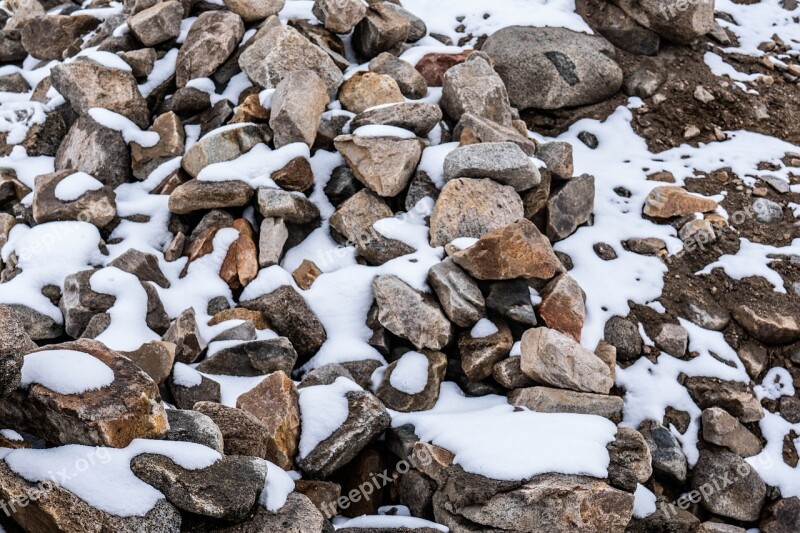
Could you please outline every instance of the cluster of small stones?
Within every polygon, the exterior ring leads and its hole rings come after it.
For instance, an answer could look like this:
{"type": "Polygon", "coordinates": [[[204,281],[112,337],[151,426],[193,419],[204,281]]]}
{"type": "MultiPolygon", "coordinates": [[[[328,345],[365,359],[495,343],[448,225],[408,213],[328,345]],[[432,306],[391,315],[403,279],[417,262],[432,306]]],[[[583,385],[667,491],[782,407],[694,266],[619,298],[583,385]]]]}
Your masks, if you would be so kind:
{"type": "MultiPolygon", "coordinates": [[[[277,20],[284,0],[175,1],[125,0],[123,12],[101,21],[88,15],[71,16],[75,3],[47,15],[52,1],[22,0],[0,31],[0,62],[65,60],[34,88],[32,100],[45,103],[52,87],[65,101],[30,129],[22,145],[29,155],[54,155],[56,172],[38,177],[32,192],[6,168],[0,178],[0,244],[16,223],[31,226],[83,217],[107,236],[125,215],[116,213],[114,187],[146,177],[163,162],[181,156],[181,167],[166,175],[152,194],[168,195],[174,239],[164,250],[168,262],[186,256],[190,263],[213,252],[215,234],[229,227],[239,232],[218,273],[236,294],[323,221],[310,199],[315,177],[306,157],[297,157],[270,176],[278,187],[254,190],[244,181],[201,181],[197,176],[209,165],[231,161],[262,142],[278,149],[292,143],[341,153],[347,164],[335,169],[323,192],[336,208],[329,220],[331,237],[355,249],[361,262],[377,266],[412,252],[411,246],[373,231],[374,222],[414,208],[426,196],[436,200],[429,219],[431,246],[443,246],[447,257],[428,271],[429,293],[419,292],[394,275],[373,279],[374,303],[368,317],[372,345],[391,362],[374,391],[370,382],[378,361],[352,361],[297,373],[326,340],[326,330],[302,297],[322,271],[308,260],[292,274],[299,290],[287,285],[230,309],[225,299],[211,301],[212,324],[236,318],[242,324],[221,335],[239,343],[209,356],[191,307],[170,321],[154,286],[169,284],[153,255],[132,249],[110,264],[139,278],[148,298],[147,325],[164,337],[130,352],[116,353],[95,340],[108,326],[113,297],[91,290],[91,270],[74,273],[47,294],[64,312],[63,326],[22,305],[0,306],[0,421],[25,435],[23,442],[0,438],[1,447],[35,447],[74,444],[123,447],[138,438],[195,442],[224,453],[223,459],[201,471],[186,471],[160,455],[139,455],[130,464],[135,475],[164,493],[166,499],[145,517],[121,518],[93,508],[61,487],[10,517],[27,531],[221,531],[328,532],[332,516],[372,514],[383,504],[404,503],[413,514],[448,526],[452,532],[669,531],[737,532],[758,524],[765,533],[800,530],[800,500],[780,498],[743,460],[763,447],[754,425],[765,413],[749,386],[707,378],[686,377],[684,385],[703,411],[701,460],[691,469],[673,431],[685,432],[689,414],[674,410],[637,428],[620,427],[609,447],[607,479],[551,473],[516,481],[499,481],[463,470],[450,451],[418,440],[411,425],[391,429],[388,409],[405,412],[431,409],[444,379],[455,382],[468,395],[503,394],[512,405],[540,412],[592,414],[620,423],[624,401],[613,387],[616,362],[636,359],[645,351],[637,326],[622,316],[612,319],[594,352],[579,344],[585,313],[582,289],[568,273],[570,260],[551,246],[591,221],[595,178],[573,173],[572,148],[566,143],[539,144],[529,137],[517,109],[558,109],[600,102],[623,89],[642,96],[659,88],[650,78],[625,80],[613,58],[615,47],[646,54],[657,53],[662,40],[684,43],[715,30],[712,2],[680,2],[681,9],[661,9],[664,2],[616,0],[607,4],[604,38],[558,29],[508,27],[485,39],[480,52],[426,55],[415,67],[396,57],[427,33],[424,22],[395,2],[314,0],[317,23],[277,20]],[[115,372],[112,386],[78,395],[60,394],[40,385],[18,386],[24,356],[45,348],[74,349],[98,358],[115,372]],[[343,377],[364,388],[347,393],[348,417],[340,427],[303,457],[297,455],[302,414],[298,398],[303,387],[332,385],[343,377]],[[731,484],[697,501],[637,520],[632,517],[636,484],[648,485],[662,501],[741,470],[731,484]],[[192,387],[173,377],[175,363],[194,364],[207,375],[266,376],[231,407],[221,404],[219,383],[206,377],[192,387]],[[272,513],[257,503],[267,471],[265,460],[304,475],[282,509],[272,513]],[[444,161],[444,186],[439,190],[418,164],[428,136],[438,125],[442,140],[461,143],[444,161]],[[422,393],[410,394],[394,388],[390,378],[400,359],[413,351],[428,359],[428,381],[422,393]],[[141,147],[92,119],[90,108],[108,108],[160,137],[155,147],[141,147]],[[234,106],[191,86],[190,80],[209,77],[221,88],[242,71],[253,84],[234,106]],[[55,185],[78,170],[94,176],[104,186],[68,203],[55,197],[55,185]],[[172,48],[179,48],[175,73],[144,98],[136,86],[172,48]],[[132,68],[130,73],[75,56],[88,47],[115,53],[132,68]],[[385,469],[396,480],[365,499],[346,497],[385,469]],[[353,50],[370,68],[342,80],[348,64],[340,35],[350,33],[353,50]],[[356,128],[370,125],[397,126],[413,132],[416,137],[358,136],[356,128]],[[200,126],[200,140],[184,152],[188,125],[200,126]],[[491,322],[493,334],[473,337],[471,329],[482,319],[491,322]],[[441,104],[420,101],[429,87],[442,87],[441,104]],[[346,113],[322,116],[331,100],[338,100],[346,113]],[[197,17],[180,45],[181,20],[197,17]],[[280,337],[256,341],[256,331],[270,328],[280,337]],[[258,98],[263,89],[275,89],[269,105],[258,98]],[[414,466],[401,473],[394,469],[402,458],[414,466]],[[469,237],[470,247],[452,244],[469,237]],[[20,201],[33,192],[32,206],[20,201]],[[257,30],[242,44],[245,30],[257,30]],[[255,219],[241,213],[254,207],[255,219]],[[542,297],[534,307],[532,290],[542,297]]],[[[643,214],[657,221],[715,211],[716,203],[667,184],[650,194],[643,214]]],[[[791,342],[800,332],[791,316],[777,326],[748,308],[735,311],[734,318],[763,341],[791,342]]],[[[687,332],[677,324],[664,324],[654,339],[661,351],[687,358],[687,332]]],[[[0,499],[14,500],[32,485],[0,460],[0,499]]],[[[711,215],[686,222],[681,237],[715,231],[711,215]]],[[[0,76],[2,91],[26,92],[31,89],[19,75],[0,76]]],[[[642,253],[662,254],[664,244],[645,238],[627,244],[642,253]]],[[[755,350],[745,359],[753,376],[763,370],[764,356],[755,350]]],[[[19,274],[13,256],[2,267],[3,282],[19,274]]],[[[14,148],[2,139],[0,153],[14,148]]]]}

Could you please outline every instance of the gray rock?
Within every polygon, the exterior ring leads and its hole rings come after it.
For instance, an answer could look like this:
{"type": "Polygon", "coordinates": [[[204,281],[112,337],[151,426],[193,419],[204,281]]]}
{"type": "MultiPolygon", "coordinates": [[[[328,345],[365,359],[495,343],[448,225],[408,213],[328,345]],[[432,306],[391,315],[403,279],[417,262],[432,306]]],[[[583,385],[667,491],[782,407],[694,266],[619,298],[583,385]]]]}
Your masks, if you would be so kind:
{"type": "Polygon", "coordinates": [[[755,213],[756,219],[763,223],[770,224],[782,220],[783,216],[783,209],[781,205],[776,202],[763,198],[758,198],[753,203],[752,208],[755,213]]]}
{"type": "Polygon", "coordinates": [[[113,188],[127,181],[130,176],[130,150],[120,132],[102,126],[87,115],[78,118],[73,124],[61,143],[56,154],[55,167],[57,171],[65,170],[82,171],[94,177],[103,183],[113,188]]]}
{"type": "Polygon", "coordinates": [[[454,66],[446,71],[443,78],[441,106],[445,113],[456,122],[465,114],[469,113],[507,127],[511,126],[512,116],[508,93],[502,79],[493,68],[487,56],[481,53],[473,53],[462,63],[454,66]]]}
{"type": "Polygon", "coordinates": [[[574,170],[572,145],[568,142],[555,141],[541,144],[536,151],[536,158],[544,162],[548,171],[554,176],[561,179],[568,180],[573,177],[574,170]]]}
{"type": "Polygon", "coordinates": [[[194,308],[190,307],[181,313],[170,326],[163,338],[164,341],[171,342],[176,345],[176,361],[187,364],[195,362],[200,356],[206,345],[199,331],[196,319],[194,308]]]}
{"type": "Polygon", "coordinates": [[[327,93],[325,84],[315,72],[310,70],[295,70],[287,73],[277,86],[273,96],[269,124],[274,132],[274,141],[276,149],[294,142],[303,142],[310,147],[313,145],[323,112],[330,100],[327,93]]]}
{"type": "Polygon", "coordinates": [[[442,246],[460,237],[479,238],[494,230],[501,228],[524,217],[524,209],[522,200],[512,187],[500,184],[490,179],[457,178],[449,181],[443,188],[435,204],[430,221],[431,246],[442,246]]]}
{"type": "Polygon", "coordinates": [[[800,530],[800,500],[796,497],[780,499],[768,506],[764,517],[759,524],[760,530],[764,533],[791,533],[800,530]]]}
{"type": "Polygon", "coordinates": [[[201,375],[201,382],[197,385],[189,387],[175,383],[173,379],[168,380],[167,384],[176,406],[180,409],[193,409],[196,404],[200,402],[208,402],[214,405],[218,405],[221,400],[221,395],[219,383],[201,375]]]}
{"type": "Polygon", "coordinates": [[[199,401],[194,406],[194,410],[211,419],[222,434],[224,451],[227,456],[265,457],[267,452],[267,444],[269,437],[266,427],[254,416],[242,409],[227,406],[209,401],[199,401]]]}
{"type": "Polygon", "coordinates": [[[613,385],[609,367],[593,353],[570,338],[554,330],[544,327],[527,330],[521,340],[521,369],[537,382],[561,388],[583,392],[608,393],[613,385]]]}
{"type": "Polygon", "coordinates": [[[399,359],[393,362],[387,367],[382,380],[375,392],[376,396],[390,409],[403,412],[424,411],[431,409],[438,399],[440,386],[444,378],[447,364],[447,357],[441,352],[408,352],[399,359]],[[422,391],[410,393],[396,387],[392,380],[392,374],[399,365],[407,364],[411,358],[422,358],[427,359],[427,381],[422,391]]]}
{"type": "Polygon", "coordinates": [[[616,46],[632,54],[654,56],[659,52],[661,45],[659,35],[652,31],[642,26],[613,3],[602,0],[577,0],[576,9],[594,29],[616,46]],[[581,9],[589,10],[585,15],[581,9]]]}
{"type": "Polygon", "coordinates": [[[644,438],[639,432],[632,428],[620,427],[613,441],[607,445],[609,456],[608,476],[610,485],[629,492],[634,492],[639,484],[645,483],[651,476],[653,472],[650,453],[644,438]]]}
{"type": "Polygon", "coordinates": [[[245,521],[236,524],[214,528],[214,533],[242,533],[265,532],[298,533],[328,533],[330,525],[308,497],[297,492],[293,492],[288,495],[286,504],[276,512],[272,512],[259,505],[251,516],[245,521]]]}
{"type": "Polygon", "coordinates": [[[680,43],[687,43],[712,31],[714,27],[714,2],[695,2],[685,3],[679,0],[613,0],[618,6],[640,24],[667,39],[680,43]]]}
{"type": "Polygon", "coordinates": [[[263,125],[246,123],[223,128],[219,131],[211,131],[202,137],[186,152],[181,161],[181,165],[192,177],[196,177],[208,165],[232,160],[247,152],[258,143],[269,142],[270,138],[269,133],[263,125]]]}
{"type": "Polygon", "coordinates": [[[450,320],[461,327],[471,327],[485,315],[485,300],[476,282],[459,267],[455,263],[450,257],[432,266],[428,273],[428,281],[433,289],[445,313],[450,320]]]}
{"type": "Polygon", "coordinates": [[[320,20],[325,28],[333,33],[344,34],[348,33],[362,20],[366,13],[367,9],[365,4],[359,0],[315,0],[313,5],[312,12],[316,18],[320,20]]]}
{"type": "Polygon", "coordinates": [[[660,88],[667,80],[667,70],[663,66],[652,61],[642,61],[634,70],[626,75],[623,84],[623,89],[627,95],[642,98],[649,98],[656,94],[660,88]]]}
{"type": "Polygon", "coordinates": [[[225,6],[232,12],[240,16],[245,22],[249,22],[267,19],[267,18],[277,14],[283,9],[286,0],[224,0],[225,6]]]}
{"type": "Polygon", "coordinates": [[[242,520],[249,514],[264,487],[267,471],[267,462],[254,457],[223,457],[208,467],[195,470],[184,469],[165,456],[150,454],[143,454],[133,458],[131,462],[131,471],[139,478],[161,491],[172,504],[182,510],[210,517],[231,520],[242,520]]]}
{"type": "Polygon", "coordinates": [[[141,49],[118,53],[119,57],[123,59],[132,69],[132,73],[136,78],[140,78],[149,76],[153,69],[158,56],[154,48],[143,48],[141,49]]]}
{"type": "Polygon", "coordinates": [[[427,84],[423,76],[409,63],[396,57],[390,53],[384,52],[375,57],[370,61],[368,66],[371,71],[390,76],[396,81],[403,95],[410,99],[419,99],[423,97],[427,94],[427,84]]]}
{"type": "Polygon", "coordinates": [[[286,337],[278,337],[273,339],[254,340],[219,350],[198,365],[197,370],[203,373],[251,377],[269,374],[279,370],[288,374],[292,372],[297,358],[297,352],[286,337]]]}
{"type": "Polygon", "coordinates": [[[534,140],[529,138],[513,127],[503,125],[471,113],[464,113],[453,130],[452,138],[459,141],[463,144],[470,144],[484,142],[511,142],[518,145],[527,155],[531,156],[535,154],[538,145],[534,140]]]}
{"type": "Polygon", "coordinates": [[[418,292],[396,276],[392,275],[377,276],[373,281],[373,289],[378,307],[378,318],[381,324],[394,334],[409,340],[419,349],[440,350],[450,342],[453,334],[452,325],[442,311],[440,306],[430,294],[418,292]]]}
{"type": "Polygon", "coordinates": [[[338,166],[334,169],[329,180],[324,189],[325,194],[334,206],[338,207],[345,201],[358,192],[363,186],[355,177],[349,168],[346,164],[338,166]]]}
{"type": "Polygon", "coordinates": [[[150,281],[163,288],[168,288],[170,285],[169,280],[165,277],[160,268],[157,257],[155,255],[131,248],[108,263],[108,266],[115,267],[134,275],[141,281],[150,281]]]}
{"type": "Polygon", "coordinates": [[[661,324],[657,328],[657,332],[653,340],[656,346],[661,350],[675,357],[681,358],[685,355],[688,345],[688,331],[678,324],[675,324],[666,322],[661,324]]]}
{"type": "Polygon", "coordinates": [[[128,20],[128,26],[132,34],[147,47],[153,46],[178,37],[184,13],[183,7],[179,1],[175,0],[168,1],[159,3],[132,16],[128,20]]]}
{"type": "Polygon", "coordinates": [[[341,154],[359,181],[382,197],[393,197],[405,190],[421,158],[423,142],[416,138],[406,139],[391,137],[363,137],[348,134],[337,137],[334,141],[335,147],[341,154]]]}
{"type": "Polygon", "coordinates": [[[342,73],[331,58],[322,50],[313,44],[295,29],[287,26],[279,26],[271,28],[240,55],[238,64],[253,82],[267,89],[276,87],[288,73],[297,70],[312,70],[324,81],[330,98],[335,98],[338,86],[342,78],[342,73]]]}
{"type": "Polygon", "coordinates": [[[370,59],[404,41],[408,38],[411,32],[411,22],[400,10],[394,9],[394,6],[386,2],[377,2],[370,5],[365,15],[354,29],[352,42],[355,50],[361,57],[370,59]]]}
{"type": "Polygon", "coordinates": [[[191,79],[209,77],[220,67],[236,48],[244,35],[244,24],[238,14],[224,10],[202,12],[192,25],[178,54],[176,66],[176,84],[178,88],[184,87],[191,79]]]}
{"type": "Polygon", "coordinates": [[[547,236],[553,241],[561,240],[572,234],[580,225],[587,222],[591,218],[595,196],[595,188],[594,177],[586,173],[569,181],[561,188],[553,193],[547,203],[547,236]]]}
{"type": "Polygon", "coordinates": [[[457,178],[489,178],[499,183],[513,187],[517,191],[523,191],[534,187],[540,183],[541,177],[538,170],[532,160],[515,144],[508,142],[500,143],[483,143],[464,146],[458,148],[449,153],[445,158],[444,165],[444,174],[445,180],[451,180],[457,178]]]}
{"type": "Polygon", "coordinates": [[[624,401],[619,397],[600,394],[578,392],[539,386],[524,388],[519,388],[510,392],[507,399],[511,405],[525,407],[537,412],[550,413],[565,413],[588,414],[605,417],[617,423],[621,420],[624,401]]]}
{"type": "Polygon", "coordinates": [[[204,445],[223,454],[223,435],[219,428],[209,416],[192,410],[170,409],[166,411],[170,428],[164,436],[164,440],[196,443],[204,445]]]}
{"type": "Polygon", "coordinates": [[[0,304],[0,397],[7,395],[16,389],[20,382],[24,355],[28,352],[35,350],[37,346],[23,329],[23,324],[17,319],[16,314],[10,306],[0,304]]]}
{"type": "Polygon", "coordinates": [[[262,220],[260,227],[258,247],[259,251],[258,261],[259,267],[263,268],[274,265],[279,263],[287,240],[289,235],[287,227],[282,218],[267,217],[262,220]]]}
{"type": "Polygon", "coordinates": [[[521,369],[521,358],[517,356],[511,356],[500,361],[494,365],[492,372],[492,376],[495,381],[503,387],[509,389],[521,389],[527,387],[531,387],[536,384],[531,378],[523,373],[521,369]]]}
{"type": "Polygon", "coordinates": [[[0,61],[7,62],[16,62],[24,60],[28,54],[21,41],[21,35],[18,30],[8,29],[0,30],[0,61]]]}
{"type": "Polygon", "coordinates": [[[700,408],[720,407],[744,423],[756,422],[764,417],[764,411],[760,403],[751,390],[748,384],[739,382],[721,380],[716,378],[691,376],[687,378],[684,384],[692,399],[700,408]]]}
{"type": "Polygon", "coordinates": [[[241,181],[202,181],[194,179],[179,185],[169,196],[169,208],[172,213],[179,214],[187,214],[195,211],[229,207],[236,207],[245,205],[249,203],[255,192],[247,182],[241,181]]]}
{"type": "Polygon", "coordinates": [[[112,221],[116,214],[115,194],[108,185],[95,190],[87,191],[75,200],[67,201],[60,200],[56,195],[56,189],[60,183],[75,173],[70,170],[65,170],[54,173],[41,175],[36,178],[32,205],[34,221],[38,224],[55,221],[76,221],[87,222],[101,229],[112,221]]]}
{"type": "Polygon", "coordinates": [[[705,497],[701,499],[702,505],[710,512],[721,516],[748,522],[758,520],[766,495],[766,486],[756,471],[738,455],[725,451],[701,450],[699,459],[694,469],[692,480],[692,489],[701,490],[705,497]]]}
{"type": "Polygon", "coordinates": [[[80,39],[98,26],[99,22],[97,18],[87,15],[71,15],[63,14],[33,17],[22,26],[20,34],[22,47],[35,58],[46,61],[61,60],[63,52],[70,47],[76,39],[80,39]]]}
{"type": "Polygon", "coordinates": [[[659,423],[647,420],[638,428],[648,446],[652,459],[652,465],[655,472],[667,476],[674,481],[681,483],[686,482],[687,472],[687,461],[682,451],[680,444],[670,431],[659,423]]]}
{"type": "Polygon", "coordinates": [[[541,28],[513,26],[504,28],[487,38],[482,50],[494,60],[496,70],[505,83],[511,104],[519,108],[555,109],[580,106],[603,101],[618,91],[623,82],[623,73],[613,59],[614,47],[603,38],[575,32],[561,28],[541,28]]]}
{"type": "Polygon", "coordinates": [[[362,126],[378,124],[398,127],[412,131],[418,136],[425,137],[439,122],[442,118],[442,114],[438,105],[428,102],[404,102],[370,109],[359,114],[351,121],[351,129],[354,130],[362,126]]]}
{"type": "Polygon", "coordinates": [[[637,324],[623,317],[618,316],[614,316],[605,324],[604,335],[605,340],[616,348],[617,352],[617,357],[622,360],[631,360],[637,358],[642,353],[643,345],[643,341],[639,332],[637,324]]]}
{"type": "Polygon", "coordinates": [[[286,223],[301,224],[307,224],[318,219],[320,215],[317,206],[300,193],[295,193],[273,188],[259,188],[257,195],[257,207],[262,216],[267,217],[282,218],[286,223]]]}
{"type": "Polygon", "coordinates": [[[705,441],[721,446],[742,457],[748,457],[756,455],[762,450],[762,446],[758,438],[746,428],[735,418],[719,407],[704,409],[701,416],[703,437],[705,441]]]}
{"type": "Polygon", "coordinates": [[[535,326],[537,322],[531,299],[530,289],[524,280],[511,280],[493,283],[490,287],[489,294],[486,299],[486,307],[492,312],[510,321],[527,326],[535,326]]]}

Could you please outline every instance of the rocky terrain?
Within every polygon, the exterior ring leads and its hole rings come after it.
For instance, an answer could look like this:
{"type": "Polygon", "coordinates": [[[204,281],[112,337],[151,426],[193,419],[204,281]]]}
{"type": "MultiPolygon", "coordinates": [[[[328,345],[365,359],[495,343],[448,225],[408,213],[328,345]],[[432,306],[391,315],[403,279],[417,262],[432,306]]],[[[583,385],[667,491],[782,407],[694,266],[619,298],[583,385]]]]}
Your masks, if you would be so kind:
{"type": "Polygon", "coordinates": [[[0,19],[0,532],[466,532],[795,533],[800,530],[800,181],[800,7],[795,0],[155,0],[1,0],[0,19]]]}

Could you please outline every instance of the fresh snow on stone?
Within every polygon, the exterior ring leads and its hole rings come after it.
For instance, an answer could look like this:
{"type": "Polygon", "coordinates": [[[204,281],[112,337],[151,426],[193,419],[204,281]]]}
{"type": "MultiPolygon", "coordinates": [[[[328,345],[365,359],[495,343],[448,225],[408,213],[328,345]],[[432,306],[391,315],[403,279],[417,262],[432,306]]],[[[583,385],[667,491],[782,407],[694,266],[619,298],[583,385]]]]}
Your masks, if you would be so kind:
{"type": "Polygon", "coordinates": [[[28,387],[33,384],[41,385],[55,392],[62,394],[78,394],[108,386],[114,381],[114,373],[107,365],[98,359],[86,353],[73,350],[56,349],[37,352],[25,356],[23,365],[21,386],[28,387]]]}

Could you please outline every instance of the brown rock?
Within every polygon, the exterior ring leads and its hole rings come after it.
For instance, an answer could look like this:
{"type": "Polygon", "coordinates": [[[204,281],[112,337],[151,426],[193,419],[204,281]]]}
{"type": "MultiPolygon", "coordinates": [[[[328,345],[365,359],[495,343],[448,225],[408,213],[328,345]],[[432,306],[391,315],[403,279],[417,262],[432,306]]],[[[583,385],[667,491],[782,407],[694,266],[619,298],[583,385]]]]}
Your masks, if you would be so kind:
{"type": "Polygon", "coordinates": [[[702,415],[702,427],[704,440],[713,444],[725,447],[734,453],[742,457],[748,457],[756,455],[761,451],[762,447],[758,438],[746,428],[735,418],[719,407],[713,407],[703,410],[702,415]]]}
{"type": "Polygon", "coordinates": [[[415,67],[418,72],[422,75],[426,82],[428,87],[441,87],[443,82],[443,78],[446,71],[454,66],[464,62],[472,51],[468,50],[457,54],[429,53],[422,57],[415,67]]]}
{"type": "Polygon", "coordinates": [[[34,57],[41,60],[61,60],[63,52],[77,39],[95,29],[101,23],[97,18],[87,15],[50,15],[33,18],[22,27],[20,34],[21,43],[25,50],[34,57]]]}
{"type": "Polygon", "coordinates": [[[311,260],[304,259],[300,266],[292,272],[293,279],[301,289],[308,290],[313,284],[317,277],[323,273],[311,260]]]}
{"type": "Polygon", "coordinates": [[[659,186],[652,190],[645,201],[644,214],[651,217],[658,218],[668,218],[700,212],[705,212],[714,211],[717,207],[717,203],[713,200],[694,195],[679,187],[671,186],[659,186]]]}
{"type": "Polygon", "coordinates": [[[405,189],[419,162],[424,144],[418,139],[403,139],[391,137],[361,137],[347,134],[337,137],[334,141],[336,149],[340,152],[358,180],[382,197],[390,197],[397,196],[405,189]]]}
{"type": "Polygon", "coordinates": [[[385,405],[391,409],[403,412],[422,411],[431,409],[438,399],[440,386],[444,378],[447,364],[447,357],[440,352],[408,352],[399,359],[390,364],[386,370],[382,381],[375,394],[385,405]],[[412,393],[402,390],[403,385],[408,385],[398,379],[399,375],[392,379],[392,375],[399,366],[403,367],[412,365],[423,358],[427,360],[427,382],[421,391],[412,393]]]}
{"type": "Polygon", "coordinates": [[[311,188],[314,183],[314,175],[308,159],[304,157],[296,157],[291,160],[282,168],[272,173],[271,178],[278,186],[285,190],[292,191],[305,191],[311,188]]]}
{"type": "Polygon", "coordinates": [[[738,305],[732,309],[733,318],[754,338],[767,344],[778,345],[789,344],[800,339],[800,323],[792,316],[770,306],[766,312],[756,310],[746,305],[738,305]]]}
{"type": "Polygon", "coordinates": [[[544,323],[550,328],[570,336],[576,341],[580,342],[585,316],[585,308],[584,293],[576,281],[569,274],[564,273],[551,280],[545,287],[541,294],[542,301],[538,309],[544,323]]]}
{"type": "Polygon", "coordinates": [[[254,239],[255,234],[247,219],[238,219],[233,222],[233,228],[239,232],[239,236],[230,246],[220,269],[219,276],[233,289],[238,289],[246,286],[257,276],[259,267],[258,252],[254,239]]]}
{"type": "Polygon", "coordinates": [[[253,196],[255,191],[244,181],[210,181],[190,180],[176,188],[169,196],[169,208],[172,213],[179,214],[187,214],[195,211],[227,207],[236,207],[246,205],[253,196]]]}
{"type": "Polygon", "coordinates": [[[726,381],[715,378],[703,377],[688,377],[684,384],[692,399],[700,408],[720,407],[744,423],[756,422],[764,417],[764,411],[760,403],[746,383],[726,381]]]}
{"type": "Polygon", "coordinates": [[[138,350],[130,352],[121,352],[119,353],[132,360],[138,366],[149,375],[154,382],[158,385],[163,384],[171,373],[175,359],[176,345],[168,342],[158,341],[154,341],[143,344],[138,350]]]}
{"type": "Polygon", "coordinates": [[[480,381],[492,375],[494,365],[509,355],[514,339],[508,325],[503,320],[495,319],[491,321],[498,330],[484,337],[473,337],[471,331],[464,331],[459,338],[458,346],[461,357],[461,365],[467,377],[472,381],[480,381]]]}
{"type": "Polygon", "coordinates": [[[156,132],[159,136],[159,142],[152,147],[144,148],[136,142],[130,143],[131,155],[131,164],[133,173],[138,179],[143,180],[158,166],[168,160],[183,155],[185,140],[184,129],[179,117],[173,112],[168,112],[157,117],[148,131],[156,132]]]}
{"type": "Polygon", "coordinates": [[[338,97],[344,109],[358,114],[363,112],[369,108],[383,104],[404,102],[405,100],[396,81],[389,76],[369,71],[362,71],[356,73],[345,81],[340,87],[338,97]]]}
{"type": "Polygon", "coordinates": [[[295,70],[288,73],[278,84],[273,95],[271,113],[269,123],[274,132],[274,142],[276,149],[295,142],[302,142],[310,147],[313,145],[322,115],[329,101],[326,85],[320,77],[312,70],[295,70]]]}
{"type": "Polygon", "coordinates": [[[191,79],[208,77],[216,71],[237,47],[244,34],[244,26],[242,20],[237,14],[224,10],[202,12],[192,25],[178,54],[176,66],[176,84],[178,88],[184,87],[191,79]]]}
{"type": "Polygon", "coordinates": [[[193,406],[193,410],[210,417],[219,428],[223,436],[225,455],[239,455],[265,458],[268,449],[269,431],[256,417],[241,409],[225,406],[221,404],[208,401],[199,401],[193,406]]]}
{"type": "Polygon", "coordinates": [[[173,0],[158,3],[147,9],[140,11],[128,19],[128,26],[132,34],[147,47],[153,46],[175,38],[179,36],[184,12],[181,2],[173,0]]]}

